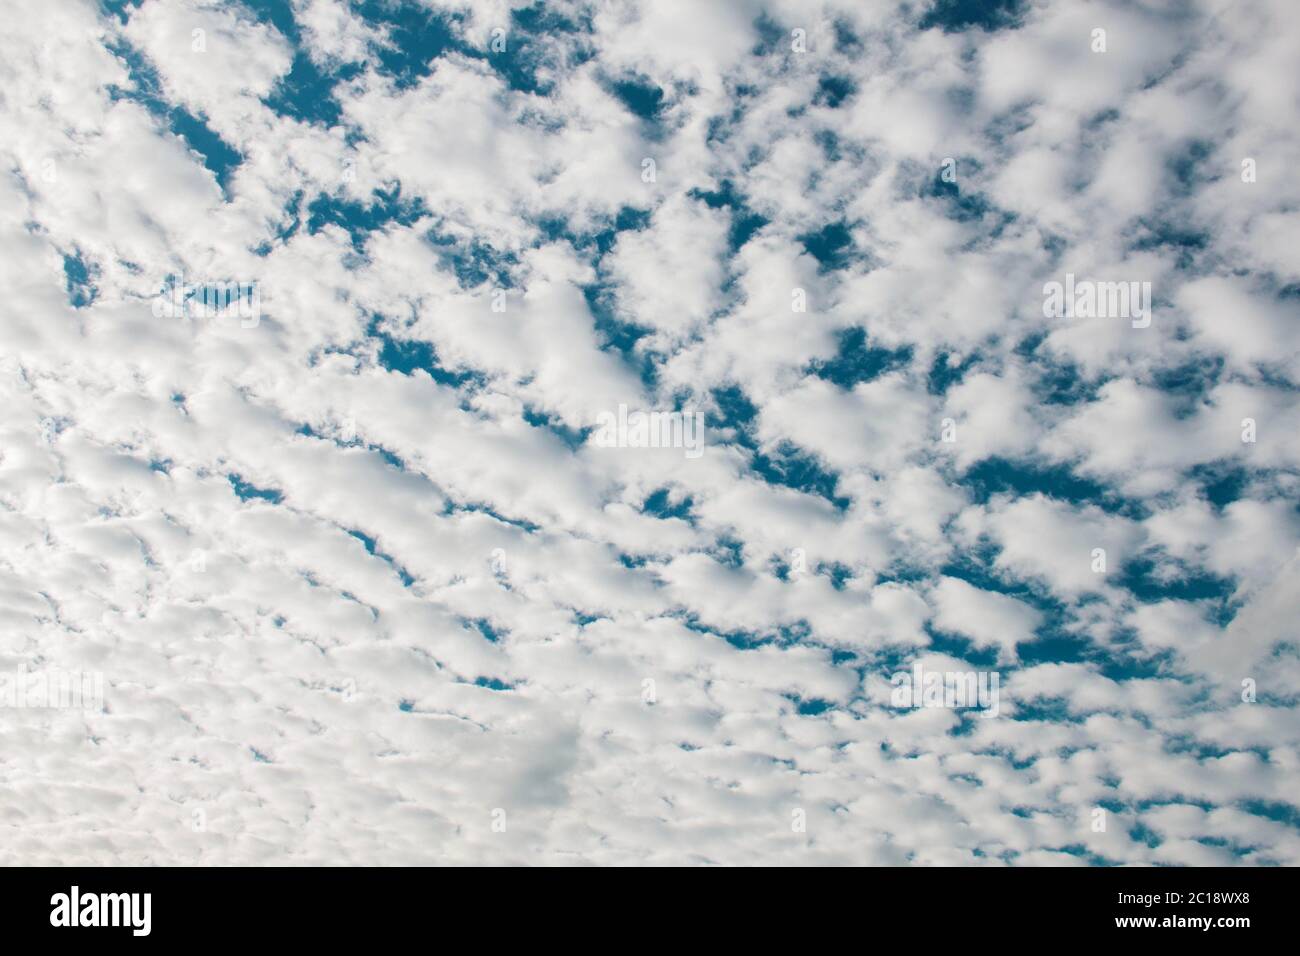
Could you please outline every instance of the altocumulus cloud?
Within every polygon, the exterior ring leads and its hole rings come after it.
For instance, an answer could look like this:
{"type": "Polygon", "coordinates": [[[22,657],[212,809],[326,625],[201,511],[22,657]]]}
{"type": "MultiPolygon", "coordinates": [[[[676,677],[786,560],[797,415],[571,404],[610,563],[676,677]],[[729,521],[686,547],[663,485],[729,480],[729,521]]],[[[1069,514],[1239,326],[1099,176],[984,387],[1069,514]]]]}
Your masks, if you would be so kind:
{"type": "Polygon", "coordinates": [[[8,863],[1300,864],[1299,337],[1300,17],[1292,0],[921,2],[384,0],[50,0],[9,18],[0,40],[0,612],[1,860],[8,863]]]}

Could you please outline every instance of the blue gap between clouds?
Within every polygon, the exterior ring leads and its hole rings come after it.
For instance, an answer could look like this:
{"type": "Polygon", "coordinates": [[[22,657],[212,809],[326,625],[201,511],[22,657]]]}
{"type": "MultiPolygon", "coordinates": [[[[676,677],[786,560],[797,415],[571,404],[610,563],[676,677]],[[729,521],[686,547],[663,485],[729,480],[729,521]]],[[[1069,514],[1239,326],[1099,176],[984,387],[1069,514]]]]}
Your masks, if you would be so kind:
{"type": "Polygon", "coordinates": [[[307,233],[314,235],[327,224],[337,225],[348,233],[355,251],[363,254],[366,240],[370,233],[392,223],[407,227],[429,214],[422,198],[404,199],[401,194],[401,187],[399,183],[390,190],[376,189],[371,193],[372,199],[369,205],[321,193],[308,205],[307,233]]]}
{"type": "Polygon", "coordinates": [[[616,244],[619,234],[628,231],[641,231],[649,226],[651,211],[624,206],[604,229],[588,235],[579,235],[568,231],[566,223],[552,219],[538,224],[547,239],[566,238],[577,251],[588,253],[594,249],[594,265],[597,275],[596,282],[580,287],[593,320],[594,328],[602,339],[602,348],[618,352],[625,363],[636,370],[643,384],[651,394],[655,389],[658,373],[655,356],[650,353],[638,354],[637,343],[651,332],[648,327],[624,320],[617,315],[612,284],[602,275],[601,259],[616,244]]]}
{"type": "Polygon", "coordinates": [[[734,385],[716,389],[712,393],[715,409],[706,413],[706,425],[711,430],[733,430],[735,443],[751,453],[751,471],[769,484],[786,487],[825,499],[839,511],[845,511],[851,503],[850,499],[836,496],[835,492],[838,476],[822,467],[816,458],[788,442],[782,442],[769,454],[760,451],[753,433],[758,411],[740,388],[734,385]]]}
{"type": "Polygon", "coordinates": [[[508,23],[489,26],[504,29],[506,48],[499,52],[491,49],[491,33],[484,37],[485,49],[467,43],[460,34],[467,20],[464,12],[436,12],[422,3],[387,0],[352,0],[352,9],[371,26],[383,29],[389,41],[370,50],[380,73],[391,78],[399,90],[410,88],[432,72],[435,61],[451,52],[486,63],[514,91],[544,96],[551,94],[551,83],[543,78],[543,71],[550,66],[578,66],[595,56],[591,45],[574,41],[565,50],[564,63],[553,63],[548,45],[563,37],[577,38],[593,31],[589,15],[581,14],[575,18],[541,3],[510,10],[508,23]]]}
{"type": "Polygon", "coordinates": [[[1150,384],[1159,389],[1164,399],[1173,399],[1175,417],[1183,420],[1194,415],[1205,406],[1211,392],[1219,383],[1225,364],[1223,356],[1200,356],[1192,359],[1180,365],[1155,369],[1150,376],[1150,384]]]}
{"type": "Polygon", "coordinates": [[[727,208],[730,212],[731,220],[728,239],[728,252],[733,255],[760,230],[770,222],[767,218],[752,211],[747,205],[743,196],[736,192],[733,183],[729,180],[723,180],[716,191],[692,189],[688,194],[691,198],[702,201],[711,209],[727,208]]]}
{"type": "Polygon", "coordinates": [[[789,625],[783,625],[763,631],[740,629],[728,631],[720,631],[702,624],[695,612],[682,611],[672,612],[668,615],[680,621],[684,627],[693,632],[722,639],[738,650],[751,650],[770,645],[784,647],[796,644],[807,644],[812,634],[811,629],[806,621],[801,620],[789,625]]]}
{"type": "Polygon", "coordinates": [[[827,106],[831,108],[837,108],[848,98],[858,91],[856,85],[850,77],[827,74],[820,78],[814,100],[814,104],[827,106]]]}
{"type": "Polygon", "coordinates": [[[926,30],[938,27],[946,33],[961,32],[974,28],[990,31],[1019,27],[1027,10],[1025,0],[935,0],[918,24],[920,29],[926,30]]]}
{"type": "Polygon", "coordinates": [[[818,716],[834,708],[835,704],[830,700],[819,698],[804,698],[796,694],[785,694],[781,696],[796,706],[797,713],[801,716],[818,716]]]}
{"type": "Polygon", "coordinates": [[[449,502],[445,514],[462,513],[479,513],[484,514],[501,523],[513,527],[518,528],[528,534],[536,533],[541,529],[540,525],[521,518],[510,518],[485,505],[477,503],[455,504],[449,502]]]}
{"type": "Polygon", "coordinates": [[[1243,499],[1252,478],[1250,470],[1240,463],[1222,460],[1196,465],[1188,471],[1187,476],[1190,480],[1198,484],[1205,499],[1220,513],[1230,503],[1243,499]]]}
{"type": "Polygon", "coordinates": [[[841,331],[837,335],[837,348],[835,356],[829,360],[817,359],[810,363],[805,372],[831,382],[849,391],[855,384],[872,380],[889,371],[908,366],[914,350],[908,345],[895,350],[868,346],[866,330],[858,325],[841,331]]]}
{"type": "MultiPolygon", "coordinates": [[[[812,574],[826,577],[834,589],[841,591],[845,589],[846,583],[854,577],[853,571],[850,567],[838,562],[820,562],[809,570],[812,574]]],[[[774,556],[769,562],[773,574],[779,581],[789,581],[792,569],[789,563],[781,556],[774,556]]]]}
{"type": "Polygon", "coordinates": [[[114,85],[107,87],[111,100],[130,100],[143,106],[173,133],[181,138],[191,150],[199,154],[205,167],[212,172],[224,197],[229,198],[228,187],[231,176],[243,159],[242,155],[226,142],[201,119],[179,105],[170,105],[163,96],[161,82],[155,69],[149,64],[141,53],[123,40],[107,46],[125,65],[135,89],[125,90],[114,85]]]}
{"type": "Polygon", "coordinates": [[[843,157],[840,138],[831,130],[822,128],[813,134],[813,140],[822,150],[826,162],[832,164],[840,161],[843,157]]]}
{"type": "Polygon", "coordinates": [[[1078,364],[1053,361],[1045,354],[1039,354],[1038,350],[1047,339],[1048,331],[1039,331],[1027,336],[1015,346],[1014,352],[1032,366],[1037,374],[1031,386],[1035,398],[1040,402],[1053,405],[1069,405],[1094,401],[1098,398],[1101,387],[1111,378],[1106,374],[1092,380],[1085,379],[1078,364]]]}
{"type": "Polygon", "coordinates": [[[1139,500],[1125,498],[1113,490],[1093,480],[1077,476],[1069,466],[1064,464],[1048,464],[1025,459],[1014,460],[999,456],[990,456],[970,466],[963,475],[959,483],[970,495],[975,504],[985,504],[995,495],[1027,496],[1037,493],[1078,506],[1093,505],[1108,513],[1125,515],[1139,520],[1150,515],[1149,509],[1139,500]]]}
{"type": "Polygon", "coordinates": [[[453,271],[462,289],[473,289],[491,282],[495,288],[514,288],[509,269],[518,264],[518,257],[514,253],[498,251],[491,245],[476,238],[465,240],[452,235],[439,232],[436,228],[432,228],[425,234],[425,238],[435,250],[441,267],[453,271]]]}
{"type": "Polygon", "coordinates": [[[846,268],[852,260],[854,250],[852,234],[846,222],[841,221],[827,224],[824,228],[796,236],[797,240],[802,243],[805,249],[819,264],[819,271],[823,273],[846,268]]]}
{"type": "Polygon", "coordinates": [[[556,437],[570,450],[576,450],[584,444],[594,428],[589,426],[578,429],[569,426],[557,415],[525,405],[523,412],[523,418],[530,426],[547,430],[556,437]]]}
{"type": "Polygon", "coordinates": [[[435,12],[434,8],[414,2],[392,2],[388,0],[351,0],[351,10],[373,27],[383,27],[389,41],[372,49],[371,54],[378,62],[380,72],[392,78],[397,89],[402,90],[413,86],[430,73],[432,61],[451,51],[470,52],[458,38],[454,28],[464,23],[464,13],[435,12]]]}
{"type": "Polygon", "coordinates": [[[1150,557],[1143,555],[1124,562],[1116,582],[1128,590],[1142,603],[1154,603],[1167,600],[1205,603],[1208,618],[1221,628],[1229,625],[1242,604],[1232,598],[1236,589],[1236,579],[1217,575],[1205,570],[1187,569],[1173,578],[1157,573],[1157,563],[1150,557]]]}
{"type": "Polygon", "coordinates": [[[427,341],[412,339],[398,339],[380,329],[381,318],[375,317],[366,330],[367,337],[378,339],[380,346],[377,358],[380,366],[386,370],[412,376],[417,371],[423,371],[437,384],[453,388],[458,388],[470,382],[482,382],[482,374],[471,371],[451,371],[440,364],[435,347],[427,341]]]}
{"type": "Polygon", "coordinates": [[[385,562],[398,574],[403,586],[410,587],[414,582],[414,578],[388,554],[377,551],[375,539],[368,536],[361,531],[348,529],[347,533],[361,542],[369,554],[385,562]]]}
{"type": "Polygon", "coordinates": [[[1215,154],[1215,144],[1208,140],[1194,138],[1188,141],[1181,152],[1169,158],[1166,162],[1166,169],[1172,175],[1163,179],[1173,197],[1180,198],[1189,198],[1199,187],[1211,181],[1212,167],[1202,166],[1215,154]]]}
{"type": "MultiPolygon", "coordinates": [[[[1032,640],[1018,644],[1017,653],[1023,666],[1041,663],[1088,663],[1096,666],[1103,676],[1116,681],[1155,676],[1160,672],[1160,660],[1139,657],[1115,647],[1103,648],[1087,638],[1069,629],[1070,617],[1064,604],[1041,586],[1025,581],[1011,579],[994,564],[999,549],[986,542],[978,546],[959,553],[939,570],[939,574],[962,580],[976,588],[1013,597],[1036,609],[1044,618],[1032,640]]],[[[978,654],[968,640],[957,635],[943,634],[942,647],[955,656],[978,654]]]]}
{"type": "Polygon", "coordinates": [[[607,87],[610,93],[631,113],[647,124],[656,124],[665,107],[663,89],[644,76],[629,75],[608,82],[607,87]]]}
{"type": "Polygon", "coordinates": [[[517,685],[503,681],[497,678],[492,678],[481,676],[474,680],[474,685],[483,688],[500,692],[514,690],[517,685]]]}
{"type": "Polygon", "coordinates": [[[948,389],[962,381],[967,372],[977,364],[981,356],[977,351],[956,364],[952,363],[953,355],[946,351],[938,351],[934,357],[927,378],[927,392],[933,395],[945,395],[948,389]]]}
{"type": "Polygon", "coordinates": [[[1176,268],[1185,271],[1195,269],[1203,252],[1209,247],[1210,237],[1208,232],[1192,230],[1171,222],[1142,219],[1137,221],[1135,229],[1136,235],[1131,239],[1128,249],[1135,252],[1157,251],[1174,253],[1176,268]]]}
{"type": "Polygon", "coordinates": [[[499,643],[501,638],[507,632],[496,629],[487,618],[465,618],[461,620],[463,626],[477,631],[480,636],[492,643],[499,643]]]}
{"type": "MultiPolygon", "coordinates": [[[[509,22],[498,25],[506,31],[504,51],[493,50],[491,33],[484,40],[488,47],[480,49],[462,38],[465,13],[440,11],[411,0],[350,0],[351,11],[385,38],[368,49],[368,61],[400,91],[410,88],[432,73],[437,60],[453,52],[488,64],[511,90],[545,96],[551,94],[552,84],[543,78],[543,71],[552,66],[577,66],[593,57],[591,45],[575,42],[565,47],[559,63],[550,51],[557,38],[591,34],[590,16],[571,17],[539,3],[509,11],[509,22]]],[[[334,92],[337,86],[362,74],[366,61],[345,62],[325,67],[313,60],[305,46],[290,4],[285,0],[244,0],[243,5],[261,22],[273,27],[295,48],[291,67],[263,102],[277,113],[300,121],[330,127],[342,122],[342,110],[334,92]]]]}
{"type": "Polygon", "coordinates": [[[380,445],[369,444],[359,437],[346,441],[319,433],[308,424],[304,423],[296,429],[296,433],[320,441],[327,441],[341,447],[358,447],[379,455],[386,464],[401,472],[408,470],[405,462],[397,455],[380,445]]]}
{"type": "MultiPolygon", "coordinates": [[[[998,216],[981,233],[979,242],[998,238],[1008,224],[1016,220],[1014,214],[997,210],[982,193],[962,192],[958,182],[944,181],[942,168],[933,175],[920,192],[921,198],[939,200],[944,206],[947,218],[962,223],[977,222],[994,213],[998,216]]],[[[958,159],[958,167],[973,165],[973,161],[966,159],[958,159]]]]}
{"type": "Polygon", "coordinates": [[[280,503],[284,495],[278,490],[260,488],[246,481],[239,474],[231,473],[227,477],[238,498],[243,501],[258,499],[268,501],[274,504],[280,503]]]}
{"type": "MultiPolygon", "coordinates": [[[[302,225],[302,209],[305,192],[301,189],[296,189],[284,207],[281,223],[275,226],[274,240],[282,244],[286,243],[297,234],[302,225]]],[[[253,252],[260,256],[268,256],[274,247],[272,241],[268,240],[258,245],[253,252]]]]}
{"type": "Polygon", "coordinates": [[[665,487],[657,490],[648,496],[641,506],[641,512],[663,520],[674,519],[679,519],[694,525],[694,519],[692,514],[693,498],[689,495],[673,503],[671,495],[671,489],[665,487]]]}
{"type": "Polygon", "coordinates": [[[578,11],[575,19],[543,2],[537,2],[530,6],[513,9],[510,14],[511,22],[506,51],[498,54],[489,50],[488,60],[512,90],[548,96],[553,92],[552,84],[540,76],[543,69],[552,66],[574,68],[594,58],[596,51],[591,43],[575,42],[568,51],[563,63],[552,63],[547,54],[546,40],[552,41],[561,36],[575,37],[592,34],[593,30],[590,12],[578,11]]]}
{"type": "Polygon", "coordinates": [[[288,0],[241,0],[242,4],[259,22],[273,27],[294,49],[292,64],[288,73],[280,77],[269,95],[263,98],[263,103],[278,114],[310,124],[318,124],[327,128],[340,124],[341,109],[333,90],[338,84],[359,74],[362,68],[361,63],[345,63],[326,73],[311,57],[303,44],[301,33],[288,0]]]}
{"type": "Polygon", "coordinates": [[[637,343],[651,332],[648,327],[624,320],[617,315],[613,286],[601,273],[601,260],[615,245],[620,234],[629,231],[640,231],[650,224],[651,210],[624,206],[609,221],[605,227],[597,231],[581,233],[571,229],[566,217],[559,215],[542,218],[535,223],[542,242],[566,241],[578,252],[590,257],[597,276],[596,281],[580,287],[603,349],[617,352],[626,364],[635,370],[648,391],[653,392],[657,379],[657,368],[654,356],[650,354],[638,355],[637,343]]]}
{"type": "Polygon", "coordinates": [[[79,249],[63,257],[63,263],[65,278],[65,286],[70,304],[77,309],[88,307],[96,300],[98,290],[91,279],[95,271],[93,266],[89,266],[79,249]]]}

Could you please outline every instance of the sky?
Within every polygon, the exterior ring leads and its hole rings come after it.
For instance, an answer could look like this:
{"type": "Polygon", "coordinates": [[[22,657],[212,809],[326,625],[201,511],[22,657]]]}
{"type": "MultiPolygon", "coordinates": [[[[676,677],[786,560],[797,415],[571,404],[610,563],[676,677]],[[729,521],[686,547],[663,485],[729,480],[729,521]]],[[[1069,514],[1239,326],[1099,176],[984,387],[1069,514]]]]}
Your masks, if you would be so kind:
{"type": "Polygon", "coordinates": [[[725,0],[242,0],[47,0],[0,31],[0,856],[5,864],[323,865],[1300,865],[1300,176],[1300,10],[1292,0],[725,0]]]}

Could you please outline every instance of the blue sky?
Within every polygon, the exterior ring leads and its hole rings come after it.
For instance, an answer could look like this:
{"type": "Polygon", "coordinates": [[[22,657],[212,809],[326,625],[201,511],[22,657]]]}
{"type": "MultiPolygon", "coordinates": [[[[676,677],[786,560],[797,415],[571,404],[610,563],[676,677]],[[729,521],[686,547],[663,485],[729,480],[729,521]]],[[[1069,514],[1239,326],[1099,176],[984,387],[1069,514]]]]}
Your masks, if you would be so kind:
{"type": "Polygon", "coordinates": [[[53,791],[2,821],[7,862],[1110,865],[1294,864],[1300,860],[1300,647],[1297,643],[1298,317],[1300,18],[1287,0],[1235,10],[1216,2],[1014,0],[638,2],[56,0],[0,39],[6,82],[0,211],[8,312],[1,326],[4,673],[50,669],[104,674],[102,709],[0,708],[12,794],[53,791]],[[998,677],[998,709],[900,706],[890,692],[915,668],[998,677]],[[222,315],[158,309],[179,287],[238,290],[222,315]],[[654,412],[681,440],[637,440],[636,420],[654,412]],[[1052,283],[1098,296],[1050,315],[1052,283]]]}

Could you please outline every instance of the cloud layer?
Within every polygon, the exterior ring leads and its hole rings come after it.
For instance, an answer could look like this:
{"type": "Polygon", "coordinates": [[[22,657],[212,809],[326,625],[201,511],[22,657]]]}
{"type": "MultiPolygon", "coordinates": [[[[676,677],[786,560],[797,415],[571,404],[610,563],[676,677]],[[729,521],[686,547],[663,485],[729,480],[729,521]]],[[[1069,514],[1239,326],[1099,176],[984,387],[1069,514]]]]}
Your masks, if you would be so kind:
{"type": "Polygon", "coordinates": [[[0,707],[0,862],[30,864],[1300,864],[1300,510],[1300,180],[1300,17],[1290,0],[1106,2],[593,2],[52,0],[13,20],[0,37],[0,282],[0,674],[102,674],[102,702],[0,707]],[[892,691],[918,661],[926,671],[999,675],[1000,711],[898,706],[892,691]],[[1150,325],[1101,309],[1045,318],[1044,286],[1149,282],[1150,325]],[[257,292],[216,315],[157,308],[229,283],[257,292]],[[654,426],[597,442],[599,424],[622,407],[654,426]],[[672,430],[699,415],[705,451],[690,456],[672,430]]]}

